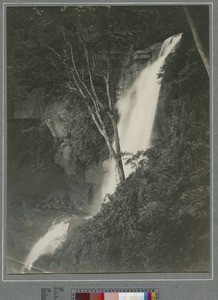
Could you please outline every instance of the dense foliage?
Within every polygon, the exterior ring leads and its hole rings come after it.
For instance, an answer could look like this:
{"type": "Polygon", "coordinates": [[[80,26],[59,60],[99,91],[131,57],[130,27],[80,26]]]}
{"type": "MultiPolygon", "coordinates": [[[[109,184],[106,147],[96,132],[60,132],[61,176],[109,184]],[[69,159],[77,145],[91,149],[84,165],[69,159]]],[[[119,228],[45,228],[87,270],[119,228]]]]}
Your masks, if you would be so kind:
{"type": "Polygon", "coordinates": [[[68,138],[70,143],[71,153],[71,163],[76,165],[78,169],[81,168],[85,168],[91,164],[95,164],[98,163],[100,157],[102,159],[107,158],[107,152],[104,144],[103,139],[100,134],[96,129],[92,121],[90,116],[84,108],[84,107],[80,105],[77,101],[73,101],[70,106],[69,111],[71,115],[70,125],[71,127],[70,132],[68,138]]]}
{"type": "Polygon", "coordinates": [[[51,257],[47,256],[41,258],[37,264],[45,266],[52,271],[81,272],[89,272],[134,271],[151,272],[206,271],[209,267],[209,215],[209,170],[209,108],[208,79],[205,69],[188,33],[186,32],[176,53],[169,56],[164,67],[162,89],[168,90],[165,99],[165,106],[170,128],[170,132],[164,140],[160,140],[151,148],[144,153],[145,159],[141,160],[136,171],[128,177],[124,183],[119,185],[116,191],[103,206],[99,214],[70,231],[68,239],[61,250],[51,257]],[[63,257],[67,257],[66,261],[63,257]]]}
{"type": "MultiPolygon", "coordinates": [[[[92,78],[103,107],[103,120],[112,141],[112,130],[107,117],[107,106],[106,89],[101,75],[107,71],[107,60],[110,60],[112,95],[116,96],[122,66],[129,52],[145,48],[176,33],[184,32],[182,42],[175,53],[169,56],[159,77],[162,82],[161,95],[163,99],[169,130],[164,137],[160,137],[150,149],[135,156],[129,162],[137,165],[136,169],[116,190],[102,206],[101,211],[91,219],[81,219],[78,224],[71,225],[66,243],[54,255],[41,257],[35,265],[42,269],[57,272],[151,272],[206,271],[209,267],[209,138],[209,88],[208,77],[196,48],[181,6],[122,6],[88,7],[83,6],[55,7],[44,7],[7,7],[8,112],[13,114],[13,109],[31,98],[36,89],[42,92],[37,96],[43,109],[70,94],[71,101],[67,109],[71,116],[68,135],[61,139],[53,138],[43,120],[9,120],[8,125],[8,196],[13,190],[13,199],[21,198],[25,205],[33,195],[37,196],[38,207],[43,204],[42,198],[47,196],[58,186],[63,194],[67,191],[67,200],[64,205],[72,199],[82,197],[81,192],[82,188],[62,173],[63,177],[54,175],[61,170],[54,165],[54,157],[60,144],[67,142],[71,149],[71,163],[81,170],[104,159],[108,155],[103,139],[96,128],[85,105],[70,79],[70,53],[69,40],[74,54],[79,74],[85,85],[89,84],[89,77],[81,38],[89,51],[92,61],[92,78]],[[22,191],[29,192],[23,196],[22,191]]],[[[208,10],[201,7],[196,10],[199,22],[198,26],[203,42],[208,45],[208,10]]],[[[49,208],[54,208],[59,197],[51,195],[49,208]]],[[[88,199],[90,190],[84,185],[85,193],[88,199]]],[[[65,210],[71,207],[66,205],[65,210]]]]}
{"type": "Polygon", "coordinates": [[[160,42],[171,35],[181,32],[188,25],[179,6],[172,7],[146,6],[125,7],[115,6],[96,7],[74,6],[63,7],[59,6],[55,7],[7,7],[7,43],[8,55],[7,59],[8,65],[8,102],[15,101],[25,98],[25,93],[36,87],[40,87],[45,89],[47,96],[60,94],[63,95],[66,90],[66,83],[68,79],[68,75],[64,69],[59,63],[57,57],[52,49],[63,56],[67,49],[65,41],[62,32],[64,33],[71,43],[75,54],[76,62],[81,72],[86,72],[86,68],[84,60],[84,52],[80,40],[82,37],[86,43],[89,50],[93,53],[96,64],[100,63],[100,69],[96,68],[94,74],[97,80],[101,80],[101,74],[107,66],[105,63],[105,56],[109,54],[115,73],[115,79],[117,80],[119,71],[118,67],[122,64],[125,53],[129,51],[132,47],[136,50],[141,49],[156,42],[160,42]]]}

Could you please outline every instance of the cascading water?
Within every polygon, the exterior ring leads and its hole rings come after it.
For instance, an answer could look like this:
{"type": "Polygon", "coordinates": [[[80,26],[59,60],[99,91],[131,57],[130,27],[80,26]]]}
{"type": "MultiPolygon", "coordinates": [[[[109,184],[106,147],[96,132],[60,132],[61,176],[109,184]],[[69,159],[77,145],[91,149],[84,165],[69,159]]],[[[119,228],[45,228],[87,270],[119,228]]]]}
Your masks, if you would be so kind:
{"type": "MultiPolygon", "coordinates": [[[[118,127],[122,152],[125,152],[133,154],[140,150],[145,150],[151,146],[151,136],[161,84],[158,81],[158,75],[164,63],[167,56],[173,51],[180,41],[182,34],[180,34],[169,38],[164,42],[157,58],[152,62],[143,70],[138,78],[129,90],[118,102],[117,106],[120,118],[119,120],[118,127]]],[[[25,266],[21,272],[30,271],[34,263],[42,254],[53,254],[62,244],[65,240],[68,232],[69,223],[63,221],[58,224],[51,226],[48,231],[32,248],[25,262],[25,266]]],[[[97,213],[100,209],[102,200],[106,194],[110,194],[114,192],[117,184],[116,179],[117,175],[114,160],[108,159],[107,163],[108,167],[108,171],[103,180],[101,202],[93,204],[93,214],[97,213]]],[[[130,166],[124,164],[124,169],[126,177],[134,170],[130,166]]]]}
{"type": "MultiPolygon", "coordinates": [[[[157,104],[161,85],[158,81],[158,74],[164,64],[166,58],[175,48],[181,40],[182,34],[179,34],[171,37],[165,40],[155,61],[151,62],[141,73],[128,92],[119,100],[117,105],[119,116],[118,130],[120,139],[121,151],[134,154],[138,151],[145,150],[151,146],[151,140],[152,130],[154,122],[157,104]]],[[[117,184],[116,179],[117,175],[114,160],[110,158],[107,162],[108,170],[104,178],[102,189],[102,199],[106,194],[110,194],[114,192],[117,184]]],[[[128,177],[133,170],[130,165],[125,165],[125,158],[123,159],[125,176],[128,177]]]]}
{"type": "Polygon", "coordinates": [[[70,223],[68,222],[61,221],[60,223],[51,226],[46,234],[35,243],[30,252],[25,262],[22,272],[29,271],[32,269],[34,263],[41,255],[46,254],[54,254],[58,247],[60,247],[66,239],[67,234],[69,226],[70,223]]]}

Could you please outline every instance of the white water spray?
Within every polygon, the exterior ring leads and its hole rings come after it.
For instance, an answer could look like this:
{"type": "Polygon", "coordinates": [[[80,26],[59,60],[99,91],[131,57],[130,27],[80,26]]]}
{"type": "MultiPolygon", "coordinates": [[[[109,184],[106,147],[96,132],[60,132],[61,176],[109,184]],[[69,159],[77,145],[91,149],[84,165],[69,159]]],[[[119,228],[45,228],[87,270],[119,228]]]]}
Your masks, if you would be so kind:
{"type": "Polygon", "coordinates": [[[23,267],[22,272],[29,271],[30,271],[33,266],[34,262],[42,255],[47,254],[54,254],[57,249],[61,246],[66,239],[66,238],[68,231],[69,226],[70,222],[66,223],[62,220],[60,223],[51,226],[46,234],[35,243],[30,252],[25,262],[25,266],[23,267]]]}
{"type": "MultiPolygon", "coordinates": [[[[134,154],[138,151],[148,149],[151,145],[151,139],[156,110],[161,84],[159,83],[158,76],[167,56],[172,52],[181,40],[182,34],[178,34],[165,40],[161,48],[157,59],[148,65],[141,73],[130,89],[118,102],[117,106],[120,119],[119,118],[118,128],[122,152],[134,154]]],[[[110,194],[114,192],[117,184],[116,179],[117,176],[115,164],[113,158],[106,161],[108,170],[104,178],[102,189],[102,199],[106,194],[110,194]]],[[[125,176],[128,177],[133,170],[130,165],[125,165],[125,158],[123,159],[125,176]]]]}

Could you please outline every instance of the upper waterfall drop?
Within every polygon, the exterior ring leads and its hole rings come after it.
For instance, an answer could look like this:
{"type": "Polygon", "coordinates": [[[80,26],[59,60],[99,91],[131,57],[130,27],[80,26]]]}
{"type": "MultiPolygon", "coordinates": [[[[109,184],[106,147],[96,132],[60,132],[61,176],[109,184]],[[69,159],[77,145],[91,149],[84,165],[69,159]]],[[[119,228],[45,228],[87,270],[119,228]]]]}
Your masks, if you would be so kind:
{"type": "MultiPolygon", "coordinates": [[[[151,138],[160,89],[161,85],[158,81],[158,74],[163,66],[166,58],[170,53],[172,53],[181,40],[182,35],[182,34],[175,35],[165,40],[163,43],[158,56],[154,61],[149,63],[141,73],[128,91],[118,100],[117,107],[119,116],[118,129],[120,139],[121,151],[133,154],[140,150],[145,150],[151,147],[151,138]]],[[[102,199],[106,194],[110,194],[114,192],[117,184],[116,179],[116,167],[113,159],[109,158],[107,162],[108,168],[107,172],[104,177],[102,188],[102,199]]],[[[123,158],[125,176],[128,177],[133,170],[130,165],[125,165],[125,158],[123,158]]]]}

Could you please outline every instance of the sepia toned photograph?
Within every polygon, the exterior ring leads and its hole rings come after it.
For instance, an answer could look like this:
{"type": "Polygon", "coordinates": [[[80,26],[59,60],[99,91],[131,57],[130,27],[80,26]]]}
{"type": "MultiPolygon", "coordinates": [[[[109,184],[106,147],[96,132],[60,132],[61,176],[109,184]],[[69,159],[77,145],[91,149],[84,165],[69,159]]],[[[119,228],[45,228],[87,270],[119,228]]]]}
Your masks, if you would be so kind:
{"type": "Polygon", "coordinates": [[[7,274],[27,275],[48,274],[141,273],[210,273],[211,267],[210,137],[210,94],[211,74],[209,5],[171,5],[125,5],[7,6],[6,11],[6,59],[7,75],[6,90],[7,122],[6,126],[7,146],[7,195],[5,202],[6,227],[5,231],[6,249],[4,256],[7,274]]]}

